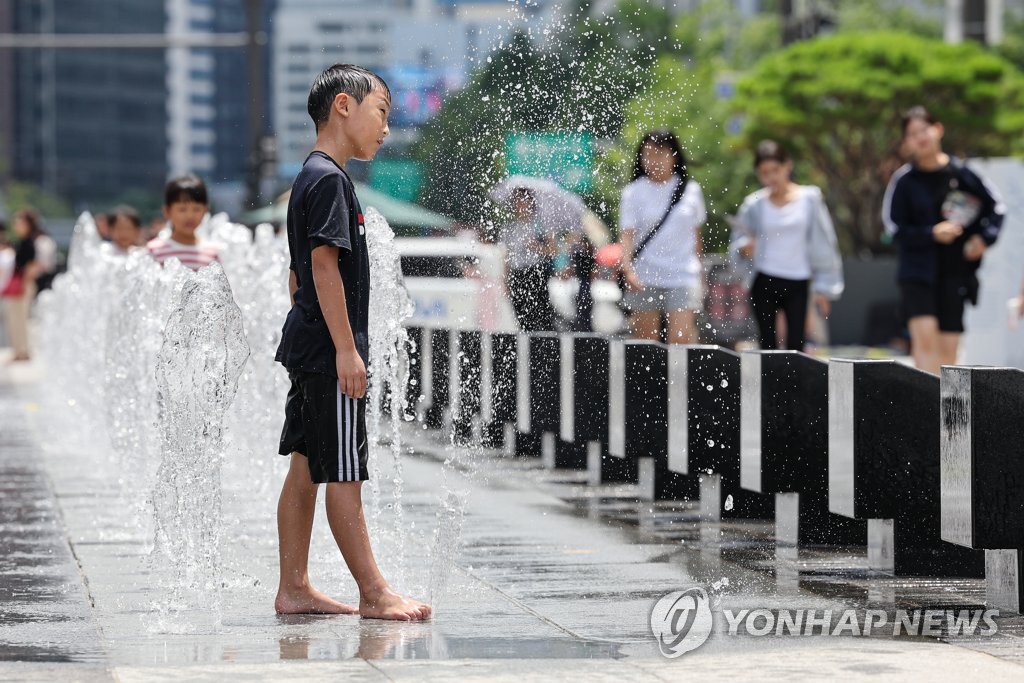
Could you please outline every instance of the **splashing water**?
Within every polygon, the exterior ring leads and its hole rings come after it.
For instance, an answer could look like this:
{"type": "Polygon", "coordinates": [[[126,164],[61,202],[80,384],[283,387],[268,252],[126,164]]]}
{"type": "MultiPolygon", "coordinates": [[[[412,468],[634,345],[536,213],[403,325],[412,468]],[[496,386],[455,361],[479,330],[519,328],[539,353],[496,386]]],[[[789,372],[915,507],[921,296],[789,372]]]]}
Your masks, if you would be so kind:
{"type": "Polygon", "coordinates": [[[171,565],[170,605],[183,602],[193,609],[219,607],[219,548],[221,511],[221,470],[224,416],[234,396],[238,377],[250,351],[243,331],[241,310],[235,304],[225,272],[216,262],[187,279],[166,324],[157,361],[157,377],[161,456],[153,497],[156,526],[156,552],[171,565]]]}
{"type": "Polygon", "coordinates": [[[432,546],[432,559],[429,589],[429,602],[436,606],[444,599],[450,575],[455,563],[456,551],[460,544],[466,506],[468,499],[468,492],[449,491],[437,516],[438,522],[432,546]]]}
{"type": "MultiPolygon", "coordinates": [[[[377,437],[371,443],[388,447],[389,461],[383,464],[380,458],[373,458],[372,465],[371,487],[374,494],[370,517],[374,526],[382,532],[384,525],[383,515],[385,505],[390,508],[392,515],[392,543],[398,546],[396,557],[403,557],[401,550],[406,544],[402,504],[404,481],[401,459],[401,422],[406,410],[406,388],[409,378],[409,337],[403,323],[414,313],[414,306],[404,286],[400,261],[394,242],[395,234],[382,215],[372,207],[366,209],[364,216],[368,252],[370,263],[369,372],[370,378],[367,394],[368,431],[377,437]],[[381,486],[382,476],[388,476],[392,487],[390,503],[385,504],[381,486]],[[383,423],[386,418],[389,422],[386,429],[383,423]]],[[[404,567],[396,566],[394,580],[399,585],[404,583],[404,567]]]]}
{"type": "MultiPolygon", "coordinates": [[[[153,539],[154,551],[147,570],[153,581],[170,595],[156,604],[137,605],[149,630],[194,630],[199,625],[217,628],[219,616],[196,622],[197,606],[217,607],[221,587],[243,579],[244,568],[219,566],[219,540],[241,520],[223,520],[220,510],[223,496],[257,496],[279,487],[287,460],[275,455],[289,379],[273,358],[290,302],[287,289],[289,259],[286,244],[267,224],[252,232],[221,215],[204,222],[200,235],[221,245],[221,263],[194,273],[172,260],[161,268],[143,251],[122,257],[100,240],[91,217],[84,213],[76,225],[66,271],[39,300],[41,355],[50,380],[40,387],[46,414],[68,425],[50,450],[69,449],[93,459],[106,480],[117,482],[119,505],[132,510],[118,536],[153,539]],[[187,623],[179,623],[177,608],[188,608],[187,623]]],[[[377,480],[391,484],[387,504],[378,485],[366,501],[374,515],[374,538],[386,547],[386,564],[405,556],[401,504],[403,485],[399,423],[405,410],[409,342],[402,324],[413,309],[403,285],[393,233],[379,212],[367,209],[368,245],[372,267],[371,302],[370,464],[377,480]],[[389,460],[381,466],[378,444],[388,445],[389,460]]],[[[329,560],[338,565],[335,549],[329,560]]]]}

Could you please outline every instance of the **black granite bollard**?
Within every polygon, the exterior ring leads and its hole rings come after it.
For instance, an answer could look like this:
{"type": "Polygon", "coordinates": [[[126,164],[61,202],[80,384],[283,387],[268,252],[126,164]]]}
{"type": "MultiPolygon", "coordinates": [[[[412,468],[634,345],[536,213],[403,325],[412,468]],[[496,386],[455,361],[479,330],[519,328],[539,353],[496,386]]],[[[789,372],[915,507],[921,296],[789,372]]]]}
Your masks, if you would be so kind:
{"type": "Polygon", "coordinates": [[[776,495],[776,539],[780,542],[794,544],[819,544],[864,545],[867,537],[866,523],[831,513],[829,506],[829,364],[795,351],[743,352],[741,366],[741,486],[747,490],[776,495]]]}
{"type": "Polygon", "coordinates": [[[870,568],[903,576],[982,576],[984,554],[943,542],[940,531],[940,422],[939,377],[891,361],[877,360],[832,360],[829,366],[829,510],[853,519],[868,520],[868,547],[870,568]]]}
{"type": "Polygon", "coordinates": [[[546,467],[553,468],[562,464],[568,466],[577,465],[572,444],[559,443],[560,419],[561,342],[558,334],[549,332],[522,334],[519,339],[519,374],[517,415],[518,421],[517,428],[520,435],[526,435],[540,445],[540,452],[527,455],[540,455],[546,467]]]}
{"type": "Polygon", "coordinates": [[[636,476],[635,463],[611,456],[608,449],[609,342],[606,337],[591,333],[570,334],[561,337],[560,428],[561,441],[575,445],[574,464],[582,464],[590,474],[589,483],[593,485],[634,480],[636,476]]]}
{"type": "Polygon", "coordinates": [[[423,335],[424,340],[422,357],[423,369],[423,403],[424,411],[422,419],[425,426],[431,429],[440,429],[444,427],[450,406],[451,334],[449,330],[424,328],[423,335]]]}
{"type": "Polygon", "coordinates": [[[517,337],[516,333],[486,332],[481,335],[481,402],[482,440],[484,445],[493,448],[504,447],[511,452],[515,446],[515,424],[517,420],[517,337]]]}
{"type": "Polygon", "coordinates": [[[771,501],[755,493],[742,490],[739,483],[740,410],[739,406],[740,362],[738,354],[717,346],[692,345],[684,346],[675,345],[668,349],[668,403],[667,466],[673,472],[699,483],[702,517],[712,521],[728,518],[771,518],[771,501]]]}
{"type": "Polygon", "coordinates": [[[668,466],[668,347],[660,343],[648,341],[612,342],[610,352],[612,369],[609,399],[609,452],[612,456],[636,462],[642,498],[658,500],[697,500],[699,493],[699,480],[671,471],[668,466]]]}
{"type": "Polygon", "coordinates": [[[452,332],[451,347],[451,364],[450,377],[457,380],[450,382],[450,399],[452,422],[452,435],[456,443],[466,445],[474,440],[474,426],[479,418],[481,407],[481,332],[474,330],[458,330],[452,332]]]}
{"type": "Polygon", "coordinates": [[[941,370],[941,538],[961,546],[985,550],[986,601],[989,607],[1021,612],[1024,607],[1024,371],[1010,368],[947,367],[941,370]]]}

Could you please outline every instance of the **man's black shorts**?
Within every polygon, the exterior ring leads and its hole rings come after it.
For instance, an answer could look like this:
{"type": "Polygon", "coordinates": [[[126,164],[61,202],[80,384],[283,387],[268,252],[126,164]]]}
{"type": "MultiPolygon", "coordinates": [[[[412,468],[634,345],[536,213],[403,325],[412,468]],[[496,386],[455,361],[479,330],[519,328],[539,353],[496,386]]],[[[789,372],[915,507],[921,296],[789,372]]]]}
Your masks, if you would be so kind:
{"type": "Polygon", "coordinates": [[[934,286],[917,283],[901,283],[902,309],[905,319],[909,320],[916,317],[928,316],[937,318],[939,330],[943,332],[960,333],[964,331],[963,318],[968,289],[966,284],[954,279],[943,279],[934,286]]]}
{"type": "Polygon", "coordinates": [[[286,456],[296,451],[307,458],[313,483],[319,483],[368,480],[367,443],[365,423],[365,399],[353,399],[342,393],[337,378],[329,375],[289,371],[291,386],[288,394],[285,411],[285,420],[280,443],[279,453],[286,456]]]}

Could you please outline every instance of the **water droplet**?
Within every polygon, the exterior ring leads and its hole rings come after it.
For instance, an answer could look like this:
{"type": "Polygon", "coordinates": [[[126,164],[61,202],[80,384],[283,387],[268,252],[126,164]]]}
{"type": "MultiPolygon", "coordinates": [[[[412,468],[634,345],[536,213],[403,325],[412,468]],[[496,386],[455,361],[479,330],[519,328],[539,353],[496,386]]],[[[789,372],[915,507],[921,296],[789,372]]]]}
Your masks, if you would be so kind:
{"type": "Polygon", "coordinates": [[[733,495],[728,495],[724,503],[724,509],[727,511],[732,510],[734,505],[733,500],[733,495]]]}
{"type": "Polygon", "coordinates": [[[721,382],[721,387],[723,388],[727,388],[729,385],[728,381],[724,379],[721,382]]]}

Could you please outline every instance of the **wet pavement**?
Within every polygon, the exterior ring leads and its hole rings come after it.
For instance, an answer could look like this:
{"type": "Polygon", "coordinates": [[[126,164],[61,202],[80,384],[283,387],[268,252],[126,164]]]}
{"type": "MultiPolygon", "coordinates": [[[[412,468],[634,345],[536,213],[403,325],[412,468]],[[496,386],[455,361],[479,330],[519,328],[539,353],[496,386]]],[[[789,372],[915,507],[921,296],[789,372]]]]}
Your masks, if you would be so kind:
{"type": "MultiPolygon", "coordinates": [[[[1000,616],[997,636],[944,638],[732,636],[717,632],[700,648],[672,661],[661,656],[648,624],[652,605],[666,593],[695,586],[710,587],[715,608],[893,609],[978,607],[984,598],[982,580],[899,579],[871,574],[862,548],[775,548],[768,523],[700,524],[692,504],[639,502],[632,486],[587,487],[581,473],[543,471],[536,462],[504,459],[494,453],[451,448],[439,435],[408,427],[400,477],[387,467],[379,478],[383,493],[368,508],[381,565],[398,587],[435,601],[436,615],[430,623],[406,624],[363,621],[356,617],[278,617],[272,610],[276,573],[275,505],[283,459],[230,456],[224,464],[222,574],[209,602],[166,610],[166,572],[151,555],[153,531],[139,472],[126,472],[101,448],[88,445],[89,425],[72,439],[58,437],[64,426],[47,423],[31,368],[0,371],[0,680],[335,680],[343,676],[353,680],[674,680],[685,677],[849,679],[1023,680],[1024,623],[1018,616],[1000,616]],[[465,518],[443,514],[445,496],[464,505],[465,518]],[[400,512],[391,503],[395,486],[402,487],[400,512]],[[444,552],[460,532],[462,537],[455,552],[444,552]]],[[[319,514],[314,534],[310,569],[315,584],[342,599],[355,599],[355,591],[319,514]]]]}

